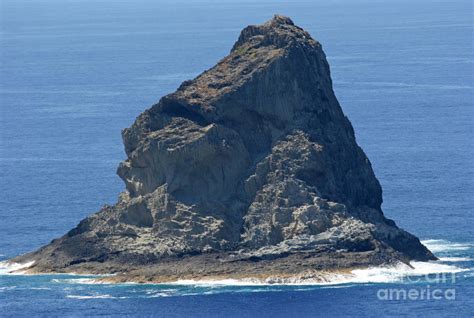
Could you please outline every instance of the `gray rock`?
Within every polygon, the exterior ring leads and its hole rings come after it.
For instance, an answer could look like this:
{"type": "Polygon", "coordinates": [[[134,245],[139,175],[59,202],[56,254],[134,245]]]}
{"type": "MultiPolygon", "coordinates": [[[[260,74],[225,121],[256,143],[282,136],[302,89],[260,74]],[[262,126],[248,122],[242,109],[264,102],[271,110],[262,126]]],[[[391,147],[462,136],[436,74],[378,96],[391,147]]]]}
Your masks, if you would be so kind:
{"type": "Polygon", "coordinates": [[[312,266],[331,268],[383,262],[436,259],[416,237],[398,228],[393,221],[386,219],[381,211],[382,191],[368,159],[356,142],[352,126],[344,115],[332,89],[329,66],[320,44],[288,18],[277,16],[264,24],[245,28],[228,56],[193,80],[184,82],[177,91],[162,98],[158,103],[142,113],[131,127],[122,131],[127,158],[118,168],[118,175],[124,180],[126,187],[117,204],[88,217],[66,235],[37,251],[16,260],[36,260],[37,271],[64,271],[76,269],[104,271],[104,263],[123,271],[130,271],[132,266],[155,265],[161,275],[169,275],[169,271],[159,264],[174,264],[180,274],[194,273],[204,261],[213,263],[213,269],[199,270],[202,275],[235,270],[252,272],[241,262],[271,260],[277,263],[265,263],[268,268],[285,268],[294,273],[312,266]],[[295,262],[300,256],[314,260],[295,262]],[[215,261],[214,256],[224,261],[215,261]]]}

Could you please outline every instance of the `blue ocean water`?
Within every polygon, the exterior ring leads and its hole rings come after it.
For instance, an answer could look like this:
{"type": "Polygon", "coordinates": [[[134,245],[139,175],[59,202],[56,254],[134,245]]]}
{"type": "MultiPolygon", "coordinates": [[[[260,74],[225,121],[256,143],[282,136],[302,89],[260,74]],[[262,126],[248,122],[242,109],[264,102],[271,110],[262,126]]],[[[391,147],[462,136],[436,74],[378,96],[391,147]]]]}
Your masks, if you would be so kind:
{"type": "Polygon", "coordinates": [[[310,316],[378,316],[382,315],[462,317],[474,316],[474,232],[473,99],[474,95],[473,10],[471,0],[383,0],[283,1],[257,0],[232,1],[72,0],[1,0],[0,5],[0,261],[33,250],[63,234],[105,203],[113,203],[124,186],[114,172],[118,164],[125,157],[119,131],[131,124],[137,115],[164,95],[175,90],[182,81],[193,77],[226,55],[243,27],[268,20],[275,13],[287,15],[322,43],[330,64],[337,97],[354,126],[358,141],[369,157],[384,190],[384,212],[401,226],[428,242],[444,264],[466,269],[456,274],[456,281],[432,284],[432,288],[456,288],[456,300],[380,300],[376,293],[385,288],[426,288],[428,281],[391,283],[387,281],[347,283],[332,286],[106,285],[91,284],[87,277],[56,275],[30,276],[0,274],[0,316],[87,316],[104,315],[147,316],[310,316]]]}

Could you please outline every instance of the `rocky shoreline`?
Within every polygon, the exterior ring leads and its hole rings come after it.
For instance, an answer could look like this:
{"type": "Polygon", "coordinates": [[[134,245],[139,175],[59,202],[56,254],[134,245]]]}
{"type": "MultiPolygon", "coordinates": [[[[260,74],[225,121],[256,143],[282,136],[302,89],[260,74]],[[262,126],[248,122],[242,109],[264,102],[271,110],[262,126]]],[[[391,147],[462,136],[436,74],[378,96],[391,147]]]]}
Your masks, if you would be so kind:
{"type": "Polygon", "coordinates": [[[109,206],[81,221],[77,227],[37,251],[12,259],[18,263],[35,262],[27,271],[31,273],[64,272],[100,274],[117,274],[109,281],[124,282],[132,281],[157,282],[184,279],[219,278],[300,277],[310,273],[315,277],[324,272],[346,272],[352,269],[391,264],[435,260],[435,256],[413,235],[397,227],[394,221],[385,218],[382,211],[382,189],[363,150],[357,145],[352,125],[342,111],[333,91],[329,67],[320,43],[286,17],[278,15],[262,25],[245,27],[229,55],[193,80],[183,82],[177,91],[164,97],[156,104],[142,113],[131,127],[122,131],[127,159],[120,164],[117,173],[124,181],[126,188],[115,205],[109,206]]]}
{"type": "Polygon", "coordinates": [[[331,253],[322,251],[318,253],[297,253],[271,258],[244,257],[234,254],[218,253],[166,258],[154,264],[126,264],[106,262],[88,262],[80,264],[71,265],[64,268],[44,267],[35,264],[15,270],[30,274],[60,274],[69,273],[85,275],[108,275],[96,279],[97,282],[108,283],[158,283],[175,282],[181,280],[218,280],[231,279],[240,281],[271,282],[311,281],[316,282],[330,281],[330,277],[334,275],[348,275],[353,269],[365,269],[376,266],[396,265],[402,262],[401,260],[394,261],[394,255],[383,255],[377,252],[361,252],[345,253],[341,251],[331,253]]]}

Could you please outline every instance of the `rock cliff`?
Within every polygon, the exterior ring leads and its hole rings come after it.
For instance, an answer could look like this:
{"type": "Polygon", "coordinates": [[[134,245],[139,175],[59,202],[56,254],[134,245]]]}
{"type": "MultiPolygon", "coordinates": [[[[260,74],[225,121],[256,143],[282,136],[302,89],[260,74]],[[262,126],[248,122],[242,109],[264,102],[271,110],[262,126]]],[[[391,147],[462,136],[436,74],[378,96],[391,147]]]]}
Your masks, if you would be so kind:
{"type": "Polygon", "coordinates": [[[37,251],[18,258],[18,260],[35,260],[36,271],[131,271],[143,266],[150,268],[147,274],[161,277],[187,275],[199,276],[239,273],[244,276],[270,271],[274,273],[299,273],[309,269],[332,269],[403,261],[436,259],[416,237],[397,227],[393,221],[385,218],[381,210],[382,189],[363,150],[357,145],[352,126],[343,113],[333,91],[329,66],[320,44],[288,18],[278,15],[262,25],[245,27],[229,55],[193,80],[183,82],[176,92],[166,96],[139,116],[131,127],[122,131],[127,159],[119,165],[118,174],[125,182],[126,191],[120,195],[118,203],[88,217],[69,233],[37,251]]]}

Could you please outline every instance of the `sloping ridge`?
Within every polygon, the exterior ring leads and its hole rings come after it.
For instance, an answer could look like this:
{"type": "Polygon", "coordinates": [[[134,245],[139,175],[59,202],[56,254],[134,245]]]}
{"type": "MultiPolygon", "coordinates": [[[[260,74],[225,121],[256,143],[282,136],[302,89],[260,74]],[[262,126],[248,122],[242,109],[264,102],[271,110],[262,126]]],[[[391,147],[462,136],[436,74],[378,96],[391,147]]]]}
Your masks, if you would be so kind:
{"type": "MultiPolygon", "coordinates": [[[[416,237],[398,228],[394,222],[385,218],[381,210],[382,190],[372,170],[370,162],[356,142],[352,126],[342,111],[332,89],[329,66],[320,44],[288,18],[278,15],[264,24],[245,28],[228,56],[193,80],[184,82],[177,91],[162,98],[158,103],[142,113],[131,127],[122,131],[127,158],[118,168],[118,174],[125,182],[127,191],[120,195],[118,203],[88,217],[66,235],[37,251],[18,258],[18,260],[34,260],[38,271],[62,271],[81,267],[93,270],[97,264],[119,267],[146,265],[218,256],[221,263],[226,259],[233,263],[268,260],[278,263],[293,257],[311,259],[319,266],[328,268],[400,261],[436,259],[416,237]]],[[[195,272],[192,260],[190,264],[182,273],[195,272]]],[[[297,272],[299,267],[293,264],[292,271],[297,272]]],[[[214,265],[214,272],[219,272],[219,265],[214,265]]]]}

